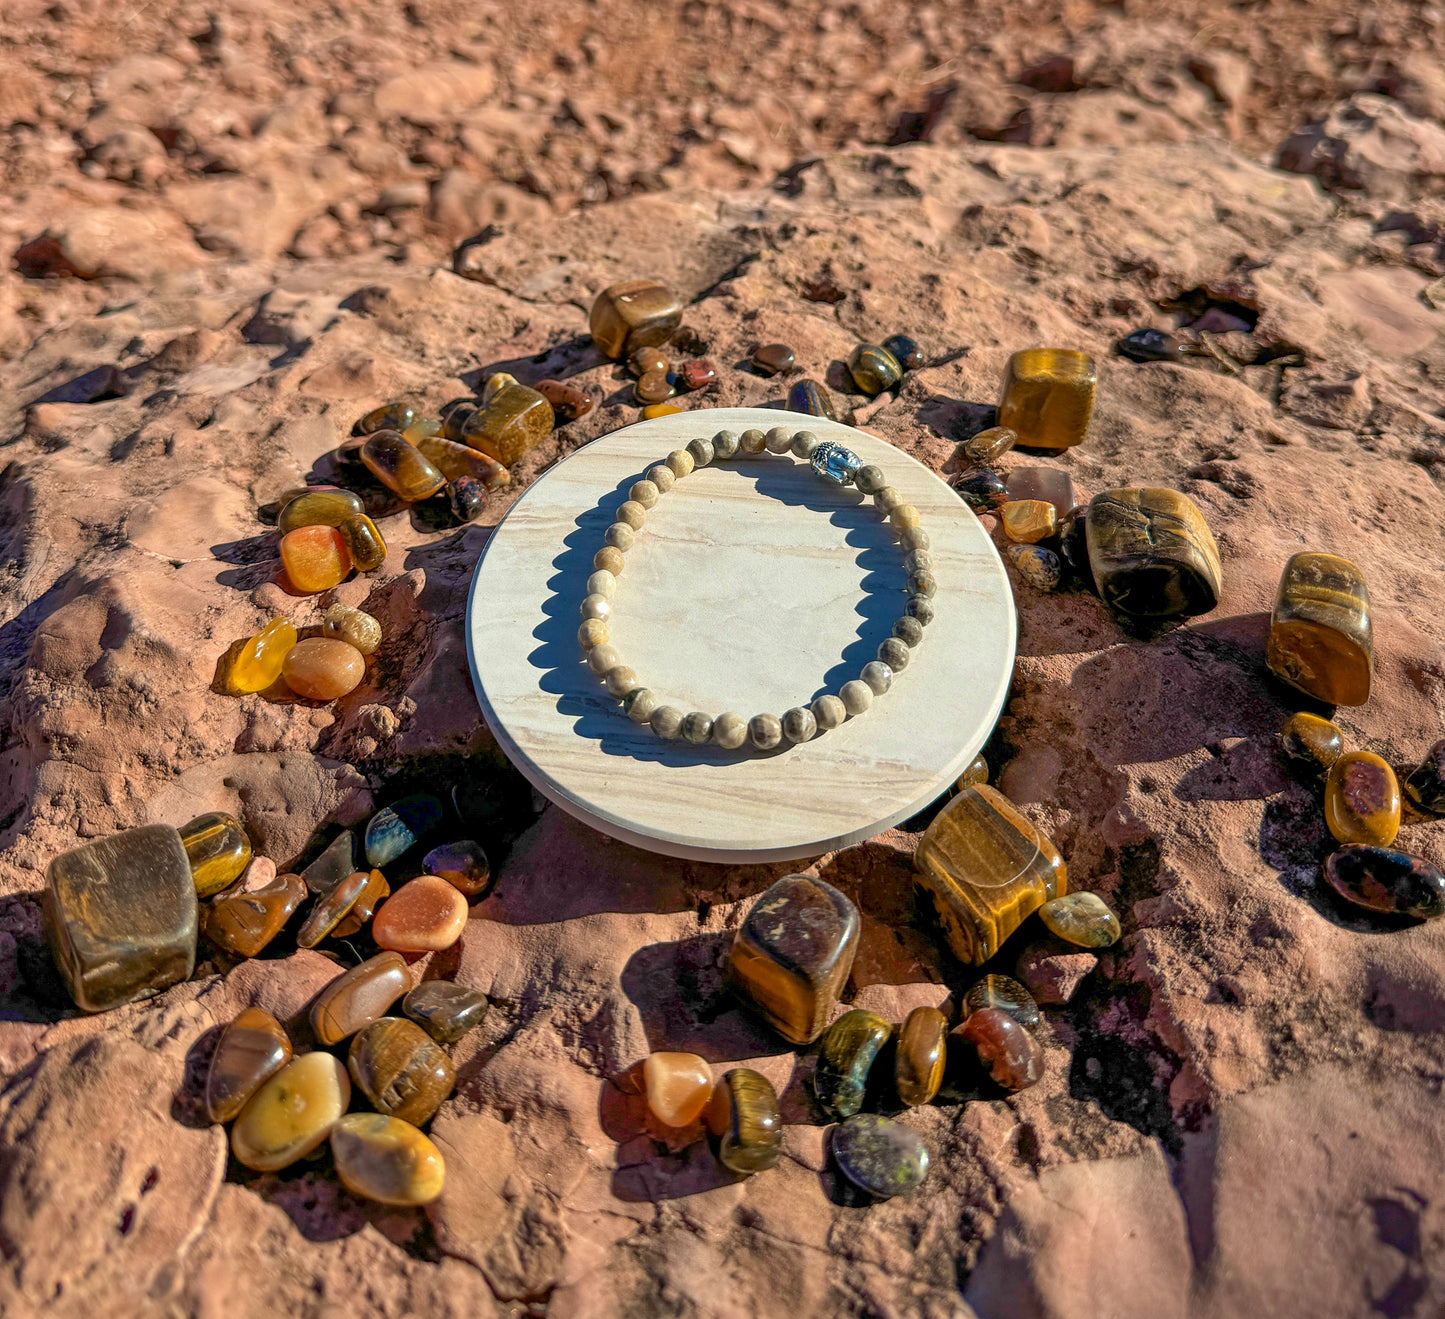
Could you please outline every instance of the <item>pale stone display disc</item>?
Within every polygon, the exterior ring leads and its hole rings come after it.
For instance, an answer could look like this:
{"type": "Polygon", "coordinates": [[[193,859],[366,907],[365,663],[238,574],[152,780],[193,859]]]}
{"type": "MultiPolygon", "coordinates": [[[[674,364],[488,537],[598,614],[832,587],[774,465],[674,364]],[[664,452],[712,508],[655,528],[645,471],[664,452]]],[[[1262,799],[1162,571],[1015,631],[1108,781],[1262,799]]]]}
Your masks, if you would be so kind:
{"type": "MultiPolygon", "coordinates": [[[[871,837],[914,814],[945,791],[986,741],[1006,698],[1015,655],[1016,617],[1010,586],[996,550],[969,508],[932,472],[884,441],[840,424],[772,409],[707,409],[639,422],[587,444],[534,482],[495,529],[475,570],[467,611],[467,645],[474,684],[488,724],[511,761],[551,801],[606,834],[667,855],[726,863],[779,861],[812,856],[871,837]],[[838,441],[886,472],[890,482],[920,511],[935,563],[937,614],[907,667],[866,713],[810,741],[766,753],[666,741],[630,721],[585,664],[576,639],[586,582],[613,512],[646,470],[695,437],[783,425],[838,441]]],[[[904,610],[903,552],[869,498],[829,483],[794,457],[738,455],[680,479],[649,513],[619,579],[611,625],[612,645],[662,701],[684,711],[779,714],[856,678],[904,610]]]]}

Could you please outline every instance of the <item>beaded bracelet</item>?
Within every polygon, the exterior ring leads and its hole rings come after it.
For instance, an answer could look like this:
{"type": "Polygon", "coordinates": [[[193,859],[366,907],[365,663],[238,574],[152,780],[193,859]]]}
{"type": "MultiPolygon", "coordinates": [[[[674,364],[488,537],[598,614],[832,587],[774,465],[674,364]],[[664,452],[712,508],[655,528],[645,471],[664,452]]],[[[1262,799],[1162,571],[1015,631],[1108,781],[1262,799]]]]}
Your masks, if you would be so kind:
{"type": "Polygon", "coordinates": [[[721,431],[710,440],[698,438],[649,469],[630,489],[593,560],[577,638],[590,667],[635,723],[648,725],[661,738],[700,745],[710,742],[731,751],[748,742],[759,751],[771,751],[785,742],[800,743],[869,709],[874,698],[889,691],[895,674],[908,666],[910,650],[918,645],[935,611],[931,599],[936,591],[928,540],[917,509],[903,500],[876,465],[862,465],[858,456],[834,441],[821,442],[812,431],[769,430],[721,431]],[[903,614],[858,679],[844,683],[836,695],[826,694],[781,715],[759,714],[747,719],[732,711],[713,717],[698,711],[685,714],[660,700],[621,659],[611,642],[608,621],[625,557],[651,508],[679,480],[716,460],[766,453],[808,460],[817,473],[837,486],[856,485],[888,521],[907,554],[908,597],[903,614]]]}

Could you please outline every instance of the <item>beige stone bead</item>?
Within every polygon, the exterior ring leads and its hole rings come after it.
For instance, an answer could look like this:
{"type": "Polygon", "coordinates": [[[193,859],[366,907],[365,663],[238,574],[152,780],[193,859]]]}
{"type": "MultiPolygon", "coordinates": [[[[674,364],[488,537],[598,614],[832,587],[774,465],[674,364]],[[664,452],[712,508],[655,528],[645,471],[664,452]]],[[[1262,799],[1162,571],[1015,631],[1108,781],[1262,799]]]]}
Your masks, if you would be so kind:
{"type": "Polygon", "coordinates": [[[884,486],[876,492],[873,497],[876,508],[886,516],[891,514],[892,509],[897,505],[903,503],[903,497],[893,486],[884,486]]]}
{"type": "Polygon", "coordinates": [[[931,570],[933,566],[933,559],[930,551],[926,549],[920,549],[910,552],[905,556],[904,563],[905,570],[910,573],[921,570],[931,570]]]}
{"type": "Polygon", "coordinates": [[[860,679],[868,686],[875,696],[885,694],[890,690],[894,673],[893,668],[881,659],[876,659],[866,664],[860,674],[860,679]]]}
{"type": "Polygon", "coordinates": [[[622,552],[612,545],[604,545],[594,554],[593,565],[595,570],[608,572],[615,577],[620,576],[625,564],[625,557],[622,552]]]}
{"type": "Polygon", "coordinates": [[[646,509],[650,509],[656,505],[661,493],[657,485],[649,480],[642,480],[633,484],[629,490],[629,499],[641,504],[646,509]]]}
{"type": "Polygon", "coordinates": [[[694,460],[695,467],[703,467],[709,465],[713,460],[715,455],[712,443],[709,439],[699,437],[690,441],[686,448],[694,460]]]}
{"type": "Polygon", "coordinates": [[[752,428],[744,431],[739,437],[739,448],[742,453],[749,456],[755,456],[761,454],[766,447],[765,434],[761,429],[752,428]]]}
{"type": "Polygon", "coordinates": [[[793,456],[803,460],[810,460],[820,441],[818,436],[813,432],[804,430],[794,433],[790,443],[790,450],[793,456]]]}
{"type": "Polygon", "coordinates": [[[843,702],[838,696],[829,694],[818,697],[812,704],[813,715],[819,729],[828,730],[841,726],[847,718],[847,710],[843,702]]]}
{"type": "Polygon", "coordinates": [[[872,496],[887,485],[886,477],[881,467],[873,464],[868,464],[859,468],[858,472],[854,476],[854,484],[861,493],[867,496],[872,496]]]}
{"type": "Polygon", "coordinates": [[[681,479],[692,473],[696,465],[693,455],[687,448],[673,450],[665,460],[667,467],[672,470],[676,478],[681,479]]]}
{"type": "Polygon", "coordinates": [[[656,464],[648,469],[644,477],[653,483],[661,493],[667,493],[673,488],[678,478],[670,467],[664,464],[656,464]]]}
{"type": "Polygon", "coordinates": [[[615,597],[617,586],[617,579],[610,571],[599,570],[594,572],[589,576],[586,586],[588,595],[596,594],[602,596],[610,601],[615,597]]]}
{"type": "Polygon", "coordinates": [[[624,664],[618,664],[604,674],[604,681],[608,691],[614,698],[621,699],[641,685],[634,669],[624,664]]]}
{"type": "Polygon", "coordinates": [[[703,712],[694,711],[687,714],[682,722],[681,731],[682,738],[693,745],[702,745],[708,742],[712,736],[713,721],[712,717],[703,712]]]}
{"type": "Polygon", "coordinates": [[[730,459],[736,456],[739,446],[739,438],[736,432],[724,430],[715,434],[712,440],[715,460],[723,460],[730,459]]]}
{"type": "Polygon", "coordinates": [[[578,641],[583,650],[590,650],[594,647],[609,642],[610,638],[610,630],[606,621],[601,619],[589,619],[580,626],[578,633],[578,641]]]}
{"type": "Polygon", "coordinates": [[[587,662],[589,667],[596,676],[602,677],[607,671],[621,663],[621,658],[615,647],[608,643],[595,646],[588,651],[587,662]]]}
{"type": "Polygon", "coordinates": [[[759,750],[770,750],[780,745],[783,737],[782,725],[778,717],[770,714],[757,714],[749,721],[748,735],[752,745],[759,750]]]}
{"type": "Polygon", "coordinates": [[[623,697],[623,709],[629,719],[640,725],[648,724],[653,714],[658,707],[658,699],[649,688],[635,688],[623,697]]]}
{"type": "Polygon", "coordinates": [[[920,570],[909,574],[908,589],[911,594],[931,597],[935,595],[937,590],[937,581],[929,570],[920,570]]]}
{"type": "Polygon", "coordinates": [[[897,620],[893,626],[892,631],[893,636],[902,641],[911,649],[916,647],[921,643],[924,633],[924,623],[911,616],[905,615],[897,620]]]}
{"type": "Polygon", "coordinates": [[[683,712],[670,705],[657,706],[651,714],[649,722],[653,732],[665,740],[675,740],[680,737],[684,718],[683,712]]]}
{"type": "Polygon", "coordinates": [[[906,529],[919,526],[921,522],[921,516],[916,508],[909,503],[898,503],[893,506],[889,513],[890,524],[894,530],[900,533],[906,529]]]}
{"type": "Polygon", "coordinates": [[[738,749],[747,740],[748,730],[748,721],[736,712],[727,712],[718,716],[713,722],[712,734],[715,744],[725,749],[738,749]]]}
{"type": "Polygon", "coordinates": [[[911,595],[905,606],[905,611],[908,616],[915,619],[925,627],[932,621],[936,614],[935,606],[929,597],[920,595],[911,595]]]}
{"type": "Polygon", "coordinates": [[[921,525],[907,528],[900,533],[899,539],[905,550],[910,551],[927,550],[930,545],[930,539],[926,530],[921,525]]]}
{"type": "Polygon", "coordinates": [[[646,520],[646,511],[640,503],[629,499],[620,504],[615,515],[615,520],[625,524],[635,531],[642,528],[646,520]]]}
{"type": "Polygon", "coordinates": [[[817,734],[817,721],[811,710],[806,707],[795,707],[786,711],[781,719],[782,731],[787,740],[795,744],[808,741],[817,734]]]}
{"type": "Polygon", "coordinates": [[[907,668],[911,659],[909,648],[905,643],[895,636],[890,636],[881,643],[877,651],[878,660],[890,668],[895,674],[907,668]]]}
{"type": "Polygon", "coordinates": [[[604,543],[624,552],[630,549],[635,542],[635,534],[631,526],[624,522],[615,522],[609,526],[604,534],[604,543]]]}
{"type": "Polygon", "coordinates": [[[605,620],[609,618],[612,611],[612,604],[606,597],[599,594],[589,594],[582,602],[580,612],[583,620],[594,619],[605,620]]]}
{"type": "Polygon", "coordinates": [[[773,454],[782,455],[790,452],[792,440],[792,432],[785,427],[774,427],[767,432],[765,438],[765,444],[768,451],[773,454]]]}
{"type": "Polygon", "coordinates": [[[860,715],[868,710],[872,704],[874,693],[866,683],[860,680],[851,680],[843,685],[838,695],[849,715],[860,715]]]}

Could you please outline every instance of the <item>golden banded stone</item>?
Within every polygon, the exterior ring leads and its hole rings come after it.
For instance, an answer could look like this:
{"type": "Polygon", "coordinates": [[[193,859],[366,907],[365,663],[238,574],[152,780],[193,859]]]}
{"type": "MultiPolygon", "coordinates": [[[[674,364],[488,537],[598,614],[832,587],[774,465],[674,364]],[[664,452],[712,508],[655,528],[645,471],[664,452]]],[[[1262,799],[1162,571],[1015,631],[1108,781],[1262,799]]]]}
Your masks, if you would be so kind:
{"type": "Polygon", "coordinates": [[[1029,348],[1012,354],[1004,376],[997,426],[1015,431],[1019,445],[1062,450],[1080,444],[1085,438],[1093,410],[1097,375],[1093,357],[1081,351],[1051,348],[1029,348]]]}
{"type": "Polygon", "coordinates": [[[1184,493],[1160,487],[1126,487],[1101,492],[1088,506],[1086,529],[1089,563],[1100,595],[1108,605],[1128,614],[1151,618],[1201,614],[1216,607],[1223,584],[1218,546],[1199,508],[1184,493]]]}
{"type": "Polygon", "coordinates": [[[1333,705],[1362,705],[1369,699],[1372,683],[1372,629],[1369,593],[1359,567],[1336,555],[1306,551],[1291,557],[1284,568],[1271,619],[1266,656],[1267,667],[1285,682],[1315,698],[1333,705]]]}
{"type": "Polygon", "coordinates": [[[330,1130],[332,1152],[338,1176],[353,1193],[386,1205],[421,1206],[438,1198],[445,1184],[445,1161],[434,1143],[413,1125],[398,1118],[378,1114],[356,1113],[341,1117],[330,1130]]]}

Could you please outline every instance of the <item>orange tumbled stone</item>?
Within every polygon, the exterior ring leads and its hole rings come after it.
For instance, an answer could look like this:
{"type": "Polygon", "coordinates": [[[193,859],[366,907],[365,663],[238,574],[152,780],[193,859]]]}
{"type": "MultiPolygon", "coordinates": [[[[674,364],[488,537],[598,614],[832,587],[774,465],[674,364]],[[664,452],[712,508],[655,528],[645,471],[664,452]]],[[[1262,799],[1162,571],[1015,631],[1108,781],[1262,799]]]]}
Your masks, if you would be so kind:
{"type": "Polygon", "coordinates": [[[468,907],[465,896],[451,884],[437,876],[423,875],[402,886],[378,910],[372,924],[372,936],[379,947],[396,951],[421,953],[442,950],[449,947],[459,939],[467,921],[468,907]]]}
{"type": "Polygon", "coordinates": [[[351,570],[352,564],[345,540],[337,528],[313,525],[295,529],[283,536],[280,545],[280,555],[288,580],[298,592],[309,594],[325,591],[339,584],[351,570]]]}
{"type": "Polygon", "coordinates": [[[283,664],[282,676],[288,687],[298,695],[308,699],[326,701],[348,694],[360,683],[365,673],[365,661],[360,651],[347,642],[314,636],[299,642],[287,655],[283,664]]]}
{"type": "Polygon", "coordinates": [[[682,1052],[655,1052],[646,1059],[643,1070],[648,1106],[655,1117],[667,1126],[677,1128],[688,1126],[701,1116],[711,1098],[713,1087],[711,1072],[707,1062],[698,1055],[682,1052]]]}

